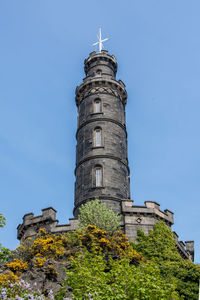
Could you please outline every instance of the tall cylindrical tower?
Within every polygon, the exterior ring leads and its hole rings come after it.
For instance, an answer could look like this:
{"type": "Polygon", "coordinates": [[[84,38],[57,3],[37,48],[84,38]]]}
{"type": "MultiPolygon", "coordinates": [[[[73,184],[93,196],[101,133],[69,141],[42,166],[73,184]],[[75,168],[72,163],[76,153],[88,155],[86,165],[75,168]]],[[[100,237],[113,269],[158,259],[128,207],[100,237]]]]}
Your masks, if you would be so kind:
{"type": "Polygon", "coordinates": [[[127,138],[125,114],[125,108],[127,97],[125,86],[121,80],[116,80],[117,64],[116,59],[113,55],[109,55],[107,51],[104,50],[99,53],[92,52],[89,57],[85,61],[85,70],[86,76],[83,80],[83,82],[76,90],[76,103],[78,110],[78,125],[76,137],[77,139],[75,176],[76,176],[75,189],[75,202],[74,215],[77,216],[79,206],[96,197],[108,204],[116,212],[121,212],[121,199],[130,199],[129,170],[127,152],[127,138]]]}

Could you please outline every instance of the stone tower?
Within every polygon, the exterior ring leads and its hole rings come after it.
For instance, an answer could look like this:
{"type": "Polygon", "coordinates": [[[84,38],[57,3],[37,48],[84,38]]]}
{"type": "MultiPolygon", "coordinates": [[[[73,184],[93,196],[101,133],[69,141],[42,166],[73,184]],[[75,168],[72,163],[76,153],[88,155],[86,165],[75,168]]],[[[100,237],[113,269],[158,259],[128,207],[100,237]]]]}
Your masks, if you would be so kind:
{"type": "Polygon", "coordinates": [[[75,177],[76,175],[75,190],[75,197],[74,216],[77,216],[79,207],[86,202],[97,197],[105,202],[117,212],[121,213],[121,203],[122,199],[130,199],[129,172],[127,152],[127,138],[125,114],[125,109],[127,97],[125,86],[121,80],[116,80],[117,64],[115,56],[109,54],[104,50],[98,53],[92,52],[84,63],[84,67],[86,75],[82,84],[77,87],[76,92],[76,103],[78,110],[78,126],[76,135],[77,141],[75,177]]]}
{"type": "MultiPolygon", "coordinates": [[[[76,175],[75,190],[74,218],[69,220],[69,224],[60,224],[56,218],[56,210],[51,207],[43,209],[41,215],[35,217],[33,213],[24,214],[22,225],[19,223],[17,236],[21,243],[29,237],[35,237],[40,227],[46,228],[47,231],[55,234],[62,233],[74,230],[78,227],[78,212],[81,205],[97,197],[104,202],[115,211],[121,215],[121,228],[130,240],[134,241],[137,236],[137,232],[138,228],[142,229],[146,234],[151,230],[158,221],[162,220],[170,229],[174,222],[174,213],[167,209],[160,211],[160,206],[157,202],[151,201],[145,201],[145,206],[140,206],[134,205],[130,197],[129,170],[127,152],[127,138],[125,114],[125,109],[127,97],[125,86],[121,80],[116,80],[117,64],[115,57],[104,50],[97,53],[93,51],[85,61],[85,70],[86,76],[83,80],[82,84],[76,88],[76,103],[78,110],[78,123],[76,136],[77,140],[75,177],[76,175]]],[[[183,242],[178,240],[178,236],[174,231],[174,237],[178,250],[183,258],[194,260],[194,241],[189,241],[183,242]]]]}

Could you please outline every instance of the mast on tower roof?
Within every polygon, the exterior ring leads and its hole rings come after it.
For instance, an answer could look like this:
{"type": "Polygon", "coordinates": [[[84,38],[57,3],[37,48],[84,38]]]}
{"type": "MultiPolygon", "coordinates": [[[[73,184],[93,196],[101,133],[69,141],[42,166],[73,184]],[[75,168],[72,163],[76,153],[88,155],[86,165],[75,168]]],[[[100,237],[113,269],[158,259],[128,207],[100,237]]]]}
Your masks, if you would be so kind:
{"type": "Polygon", "coordinates": [[[99,35],[97,35],[98,41],[98,42],[93,43],[92,46],[95,46],[99,44],[99,52],[101,52],[103,48],[103,42],[107,41],[109,38],[106,38],[102,40],[101,30],[101,26],[99,29],[99,35]]]}

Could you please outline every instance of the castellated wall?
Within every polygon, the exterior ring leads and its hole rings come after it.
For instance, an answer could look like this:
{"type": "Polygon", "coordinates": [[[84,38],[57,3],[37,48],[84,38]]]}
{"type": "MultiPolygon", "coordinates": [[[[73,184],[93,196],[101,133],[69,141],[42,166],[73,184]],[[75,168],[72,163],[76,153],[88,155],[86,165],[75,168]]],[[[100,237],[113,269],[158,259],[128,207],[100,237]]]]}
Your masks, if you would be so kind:
{"type": "MultiPolygon", "coordinates": [[[[146,201],[144,206],[134,206],[133,201],[128,199],[121,202],[122,217],[122,221],[121,225],[130,241],[135,241],[137,234],[138,227],[142,230],[148,235],[149,230],[152,230],[154,225],[160,220],[164,221],[166,225],[170,228],[173,224],[174,220],[172,211],[167,210],[161,211],[158,203],[151,201],[146,201]]],[[[45,228],[49,232],[54,234],[59,233],[65,233],[74,230],[78,227],[78,219],[69,219],[69,224],[65,224],[59,225],[56,216],[56,210],[51,207],[42,210],[42,215],[36,216],[32,213],[24,215],[23,219],[23,223],[19,225],[17,229],[18,233],[17,236],[21,243],[29,237],[35,237],[40,228],[45,228]]],[[[178,236],[174,231],[174,238],[179,252],[183,258],[187,259],[194,260],[194,241],[189,241],[183,242],[178,240],[178,236]]],[[[114,201],[109,201],[105,199],[102,201],[108,204],[108,205],[114,201]]]]}
{"type": "Polygon", "coordinates": [[[51,207],[47,207],[49,208],[42,209],[42,215],[36,216],[32,213],[25,214],[23,218],[23,223],[18,225],[17,230],[17,237],[20,241],[20,243],[24,242],[28,237],[30,237],[34,238],[39,231],[40,228],[45,228],[47,232],[50,232],[54,234],[58,233],[62,233],[74,230],[78,227],[78,220],[76,219],[69,219],[69,224],[67,224],[59,225],[56,216],[57,211],[53,208],[51,207]]]}

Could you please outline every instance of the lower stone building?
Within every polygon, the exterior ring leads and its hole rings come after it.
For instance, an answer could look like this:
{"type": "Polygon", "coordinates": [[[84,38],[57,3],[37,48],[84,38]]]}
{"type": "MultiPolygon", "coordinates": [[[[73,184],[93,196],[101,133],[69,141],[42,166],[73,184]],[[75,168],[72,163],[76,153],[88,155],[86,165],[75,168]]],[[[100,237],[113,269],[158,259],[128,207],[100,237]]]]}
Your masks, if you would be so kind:
{"type": "MultiPolygon", "coordinates": [[[[151,201],[146,201],[144,206],[135,206],[130,198],[130,183],[127,147],[127,137],[125,113],[125,108],[127,100],[127,95],[124,83],[120,80],[116,80],[117,64],[116,59],[113,55],[109,55],[107,51],[101,49],[100,53],[92,52],[84,63],[84,67],[86,75],[82,83],[76,89],[76,103],[78,111],[78,126],[76,136],[77,141],[76,152],[76,163],[75,172],[76,180],[75,184],[74,219],[69,219],[69,224],[59,226],[55,209],[51,207],[42,210],[42,215],[36,216],[32,213],[26,214],[23,218],[23,223],[18,226],[18,239],[22,242],[28,237],[35,236],[40,227],[44,227],[51,233],[65,232],[76,229],[78,224],[77,218],[79,211],[79,207],[89,201],[96,198],[104,202],[116,212],[122,216],[122,228],[130,240],[135,240],[137,233],[137,229],[140,228],[147,234],[159,220],[163,220],[170,229],[174,222],[173,213],[167,209],[161,212],[159,203],[151,201]]],[[[184,258],[194,260],[194,241],[188,241],[184,243],[178,241],[178,235],[174,232],[174,237],[179,251],[184,258]]]]}

